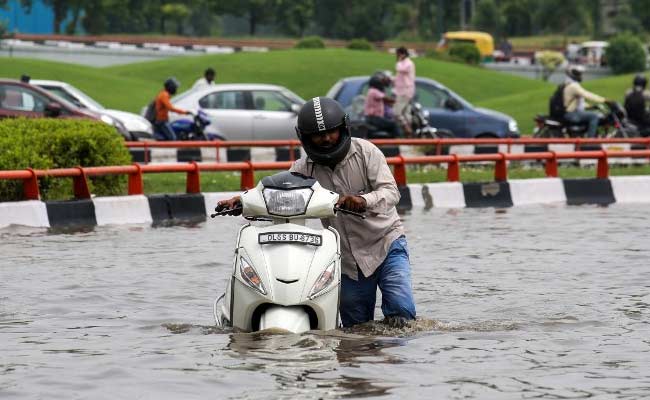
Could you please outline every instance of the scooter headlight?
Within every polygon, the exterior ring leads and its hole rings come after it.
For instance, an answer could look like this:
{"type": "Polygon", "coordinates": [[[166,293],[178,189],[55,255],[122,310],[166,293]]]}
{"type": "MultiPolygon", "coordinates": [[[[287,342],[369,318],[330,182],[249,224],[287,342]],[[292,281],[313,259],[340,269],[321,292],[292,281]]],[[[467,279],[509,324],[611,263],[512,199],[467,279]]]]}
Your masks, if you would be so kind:
{"type": "Polygon", "coordinates": [[[313,191],[311,188],[304,189],[286,190],[270,189],[263,189],[263,194],[269,214],[286,217],[304,214],[313,191]]]}
{"type": "Polygon", "coordinates": [[[242,257],[240,257],[240,273],[243,279],[250,287],[255,289],[264,295],[266,295],[266,291],[260,277],[259,276],[254,268],[242,257]]]}
{"type": "Polygon", "coordinates": [[[313,286],[309,295],[310,298],[313,298],[321,294],[333,281],[335,276],[336,268],[336,263],[332,262],[321,274],[313,286]]]}

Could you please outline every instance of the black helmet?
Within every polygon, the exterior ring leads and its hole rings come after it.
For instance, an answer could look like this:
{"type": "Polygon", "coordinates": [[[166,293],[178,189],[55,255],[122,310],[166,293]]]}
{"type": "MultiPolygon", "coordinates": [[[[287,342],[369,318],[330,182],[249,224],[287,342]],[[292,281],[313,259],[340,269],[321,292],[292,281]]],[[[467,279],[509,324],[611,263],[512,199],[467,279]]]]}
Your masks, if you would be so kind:
{"type": "Polygon", "coordinates": [[[179,81],[174,77],[169,77],[164,83],[164,87],[166,91],[173,95],[177,92],[177,90],[180,85],[179,81]]]}
{"type": "Polygon", "coordinates": [[[383,92],[385,89],[385,76],[381,73],[374,73],[370,78],[368,84],[369,87],[377,89],[383,92]]]}
{"type": "Polygon", "coordinates": [[[298,114],[297,121],[296,132],[307,155],[316,163],[324,165],[332,166],[343,160],[349,150],[351,143],[351,139],[348,116],[338,102],[330,98],[324,97],[315,97],[304,104],[298,114]],[[310,137],[312,135],[323,134],[338,128],[340,134],[338,143],[334,146],[326,149],[314,144],[310,137]]]}
{"type": "Polygon", "coordinates": [[[647,81],[646,77],[642,74],[637,74],[639,75],[636,75],[633,81],[633,86],[635,87],[639,87],[643,89],[645,89],[647,85],[647,81]]]}
{"type": "Polygon", "coordinates": [[[584,70],[584,67],[583,67],[579,65],[569,65],[566,70],[566,75],[573,80],[577,82],[581,82],[584,70]]]}

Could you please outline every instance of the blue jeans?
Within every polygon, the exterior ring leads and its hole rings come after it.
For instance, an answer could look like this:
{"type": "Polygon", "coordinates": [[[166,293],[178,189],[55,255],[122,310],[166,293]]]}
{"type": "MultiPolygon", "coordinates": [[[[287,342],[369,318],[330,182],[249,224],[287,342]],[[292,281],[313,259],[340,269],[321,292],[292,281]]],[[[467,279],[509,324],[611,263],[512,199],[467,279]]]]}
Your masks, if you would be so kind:
{"type": "Polygon", "coordinates": [[[578,123],[588,123],[587,137],[592,138],[596,137],[597,130],[600,117],[598,113],[594,112],[586,111],[576,111],[572,112],[565,113],[565,119],[571,123],[577,124],[578,123]]]}
{"type": "Polygon", "coordinates": [[[342,281],[340,313],[343,326],[347,327],[373,320],[376,301],[376,291],[378,286],[382,293],[382,312],[385,317],[394,316],[400,316],[411,320],[416,318],[416,312],[412,292],[409,256],[406,238],[402,236],[393,242],[384,261],[371,276],[365,277],[362,272],[358,270],[358,281],[353,280],[346,275],[342,275],[342,281]]]}
{"type": "Polygon", "coordinates": [[[172,141],[177,140],[176,134],[172,128],[170,123],[166,121],[161,122],[156,122],[154,126],[154,138],[157,140],[168,140],[172,141]]]}

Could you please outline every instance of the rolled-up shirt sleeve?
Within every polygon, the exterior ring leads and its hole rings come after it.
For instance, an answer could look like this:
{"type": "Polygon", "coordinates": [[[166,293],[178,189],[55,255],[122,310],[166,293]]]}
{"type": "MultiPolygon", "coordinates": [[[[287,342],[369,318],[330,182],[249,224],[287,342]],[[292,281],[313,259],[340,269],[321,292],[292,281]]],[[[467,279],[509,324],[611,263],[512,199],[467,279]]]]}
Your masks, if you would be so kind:
{"type": "Polygon", "coordinates": [[[307,163],[305,159],[303,158],[299,158],[301,159],[296,160],[291,166],[289,170],[291,172],[296,172],[305,175],[309,175],[308,171],[307,170],[307,163]]]}
{"type": "Polygon", "coordinates": [[[400,199],[400,194],[396,182],[383,154],[379,149],[373,146],[370,152],[366,154],[367,175],[372,191],[368,193],[361,195],[366,201],[366,207],[368,211],[380,214],[384,214],[388,212],[397,205],[400,199]]]}

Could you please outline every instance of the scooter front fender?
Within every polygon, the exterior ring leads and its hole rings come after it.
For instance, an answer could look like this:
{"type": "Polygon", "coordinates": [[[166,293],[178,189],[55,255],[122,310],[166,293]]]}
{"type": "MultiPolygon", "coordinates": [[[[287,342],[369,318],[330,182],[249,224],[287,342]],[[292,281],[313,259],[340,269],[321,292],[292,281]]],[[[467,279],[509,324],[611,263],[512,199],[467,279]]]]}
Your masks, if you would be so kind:
{"type": "Polygon", "coordinates": [[[261,315],[259,325],[260,330],[273,330],[286,331],[294,333],[301,333],[310,330],[310,321],[309,316],[303,306],[282,306],[274,305],[265,310],[261,315]]]}

